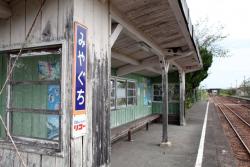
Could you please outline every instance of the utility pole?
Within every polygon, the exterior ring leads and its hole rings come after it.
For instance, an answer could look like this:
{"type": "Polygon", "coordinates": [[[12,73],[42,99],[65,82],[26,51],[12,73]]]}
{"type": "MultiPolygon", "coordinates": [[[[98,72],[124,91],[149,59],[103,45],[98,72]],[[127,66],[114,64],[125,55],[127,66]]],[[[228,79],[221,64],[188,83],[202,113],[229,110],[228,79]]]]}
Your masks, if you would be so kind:
{"type": "Polygon", "coordinates": [[[246,80],[244,75],[244,82],[243,80],[244,90],[244,96],[246,96],[246,80]]]}
{"type": "Polygon", "coordinates": [[[237,93],[237,79],[236,82],[236,86],[235,91],[235,95],[238,96],[237,93]]]}

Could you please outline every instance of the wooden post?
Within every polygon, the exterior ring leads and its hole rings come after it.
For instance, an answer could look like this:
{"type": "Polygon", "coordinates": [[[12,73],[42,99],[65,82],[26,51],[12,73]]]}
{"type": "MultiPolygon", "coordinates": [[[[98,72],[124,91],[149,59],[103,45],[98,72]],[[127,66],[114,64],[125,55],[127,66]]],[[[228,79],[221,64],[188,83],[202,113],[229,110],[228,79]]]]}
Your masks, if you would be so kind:
{"type": "Polygon", "coordinates": [[[162,141],[161,145],[169,145],[168,136],[168,76],[169,62],[164,60],[161,61],[162,65],[162,106],[162,121],[163,127],[162,141]]]}
{"type": "Polygon", "coordinates": [[[179,71],[180,88],[180,103],[179,101],[180,107],[180,115],[179,115],[180,117],[179,122],[180,120],[180,125],[183,126],[186,124],[185,117],[185,72],[182,70],[179,71]]]}

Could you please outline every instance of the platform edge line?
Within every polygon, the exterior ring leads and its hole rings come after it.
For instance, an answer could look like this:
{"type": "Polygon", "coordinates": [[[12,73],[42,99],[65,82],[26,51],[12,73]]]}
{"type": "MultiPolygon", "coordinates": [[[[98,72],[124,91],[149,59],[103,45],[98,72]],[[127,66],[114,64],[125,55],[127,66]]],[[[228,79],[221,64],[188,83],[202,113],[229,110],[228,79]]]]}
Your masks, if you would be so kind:
{"type": "Polygon", "coordinates": [[[207,104],[205,116],[203,124],[202,132],[200,140],[198,152],[196,160],[195,167],[202,167],[203,154],[204,150],[205,134],[206,134],[207,118],[209,106],[209,102],[208,100],[207,104]]]}

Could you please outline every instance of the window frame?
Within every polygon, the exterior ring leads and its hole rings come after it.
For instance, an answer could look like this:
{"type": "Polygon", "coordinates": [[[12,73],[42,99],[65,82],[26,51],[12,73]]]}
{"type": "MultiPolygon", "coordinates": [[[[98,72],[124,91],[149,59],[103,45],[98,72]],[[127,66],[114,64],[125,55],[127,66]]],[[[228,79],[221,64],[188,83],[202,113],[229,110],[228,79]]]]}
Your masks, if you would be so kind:
{"type": "Polygon", "coordinates": [[[110,100],[113,99],[114,101],[114,106],[111,106],[111,103],[110,105],[110,109],[113,110],[116,108],[116,79],[112,77],[111,77],[110,81],[112,81],[113,79],[114,83],[114,88],[111,86],[110,87],[111,91],[115,90],[114,91],[114,96],[113,98],[110,91],[110,100]]]}
{"type": "MultiPolygon", "coordinates": [[[[112,110],[117,110],[129,107],[132,107],[137,105],[137,81],[132,79],[119,77],[111,76],[111,79],[109,80],[114,80],[115,86],[115,106],[113,107],[112,108],[110,104],[111,111],[112,110]],[[118,99],[117,96],[117,81],[124,81],[126,86],[125,90],[126,96],[126,105],[122,106],[118,106],[117,99],[118,99]],[[128,101],[128,82],[132,82],[135,83],[135,96],[130,96],[133,97],[135,98],[135,104],[130,104],[129,106],[128,101]]],[[[110,86],[110,90],[112,89],[110,86]]],[[[111,94],[110,97],[111,99],[111,94]]]]}
{"type": "Polygon", "coordinates": [[[115,95],[116,97],[115,102],[116,100],[116,104],[115,108],[117,109],[126,108],[127,106],[127,80],[125,79],[120,78],[116,78],[115,84],[116,86],[116,90],[115,95]],[[121,99],[117,97],[117,91],[118,89],[117,84],[118,86],[117,82],[121,81],[125,83],[125,94],[126,104],[124,105],[118,105],[118,101],[117,103],[118,99],[121,99]]]}
{"type": "MultiPolygon", "coordinates": [[[[13,139],[20,151],[31,152],[38,153],[44,155],[53,155],[63,157],[65,153],[64,147],[66,143],[65,144],[64,136],[67,134],[65,130],[66,124],[66,120],[64,115],[66,108],[66,104],[64,104],[66,96],[66,82],[65,80],[67,72],[66,67],[67,57],[65,56],[66,52],[66,41],[58,41],[60,42],[43,43],[36,45],[30,45],[23,49],[22,56],[26,57],[42,56],[51,55],[59,55],[60,57],[59,64],[60,62],[60,78],[58,83],[60,90],[60,110],[53,110],[53,114],[43,114],[47,116],[52,115],[58,115],[59,119],[59,131],[58,140],[47,139],[34,137],[14,136],[12,133],[11,135],[13,139]],[[30,56],[30,51],[36,53],[36,51],[50,51],[47,53],[36,54],[30,56]],[[54,112],[57,111],[57,113],[54,112]]],[[[11,90],[11,81],[9,81],[6,87],[6,102],[5,117],[3,118],[6,124],[8,130],[11,134],[11,125],[10,115],[11,111],[9,111],[10,107],[10,102],[12,93],[11,90]]],[[[9,149],[13,147],[11,142],[6,133],[0,140],[0,148],[9,149]]],[[[17,48],[12,52],[8,51],[6,55],[8,60],[7,61],[7,75],[9,74],[10,68],[11,58],[11,54],[17,54],[18,48],[17,48]]],[[[71,114],[66,113],[68,117],[71,114]]],[[[29,111],[24,113],[30,113],[29,111]]],[[[42,114],[39,111],[38,114],[42,114]]]]}
{"type": "Polygon", "coordinates": [[[153,98],[156,97],[161,97],[162,100],[162,94],[161,92],[161,95],[156,95],[154,94],[155,90],[154,91],[155,85],[156,85],[161,87],[162,89],[162,84],[158,83],[154,83],[153,85],[152,83],[152,102],[157,103],[162,103],[162,101],[163,100],[158,101],[153,98]]]}
{"type": "Polygon", "coordinates": [[[128,108],[130,106],[136,106],[137,104],[137,86],[136,85],[137,85],[136,82],[137,81],[131,80],[127,80],[127,104],[128,108]],[[132,83],[136,84],[135,85],[135,88],[134,89],[128,88],[128,84],[129,82],[132,83]],[[133,90],[135,93],[135,95],[133,96],[129,96],[128,93],[129,90],[133,90]],[[128,100],[129,98],[133,98],[134,102],[133,104],[128,104],[128,100]]]}

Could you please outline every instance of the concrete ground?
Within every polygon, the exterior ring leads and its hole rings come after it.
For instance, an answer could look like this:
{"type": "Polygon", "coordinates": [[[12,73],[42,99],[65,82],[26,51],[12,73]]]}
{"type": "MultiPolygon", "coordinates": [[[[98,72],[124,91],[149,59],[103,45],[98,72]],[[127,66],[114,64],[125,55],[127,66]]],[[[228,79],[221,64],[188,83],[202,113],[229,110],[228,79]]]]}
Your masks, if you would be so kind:
{"type": "MultiPolygon", "coordinates": [[[[162,128],[162,124],[152,124],[149,131],[142,130],[134,134],[133,135],[134,142],[129,142],[124,139],[119,141],[112,145],[111,164],[112,167],[194,167],[197,155],[200,139],[206,107],[206,102],[199,102],[192,107],[187,113],[187,126],[181,126],[169,125],[169,140],[172,144],[172,146],[163,148],[158,146],[161,141],[162,128]]],[[[225,137],[222,129],[219,123],[219,119],[212,103],[209,108],[206,134],[203,159],[203,167],[235,166],[234,159],[231,155],[230,148],[225,137]]]]}

